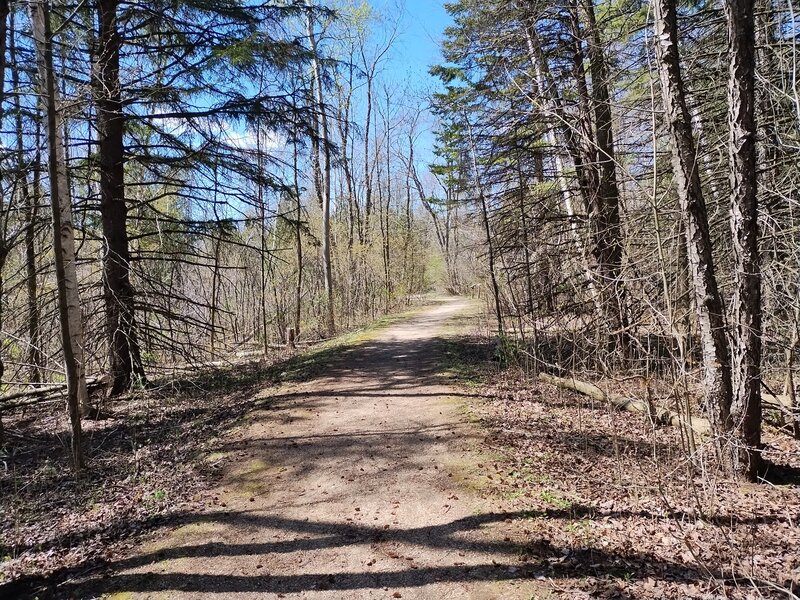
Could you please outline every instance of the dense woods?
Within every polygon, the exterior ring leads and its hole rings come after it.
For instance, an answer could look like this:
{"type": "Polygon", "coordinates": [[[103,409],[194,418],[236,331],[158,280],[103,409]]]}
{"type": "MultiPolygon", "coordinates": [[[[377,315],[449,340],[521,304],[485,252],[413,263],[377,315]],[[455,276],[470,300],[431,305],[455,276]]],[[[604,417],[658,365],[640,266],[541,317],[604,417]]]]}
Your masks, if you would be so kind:
{"type": "Polygon", "coordinates": [[[679,406],[689,407],[697,396],[712,423],[721,464],[755,479],[761,471],[762,395],[785,408],[787,420],[796,419],[794,374],[797,327],[795,184],[793,149],[797,130],[793,67],[795,35],[792,6],[735,2],[680,5],[670,1],[649,4],[573,2],[549,4],[463,1],[449,5],[455,19],[444,45],[445,64],[435,70],[447,87],[433,102],[449,134],[446,142],[477,193],[486,228],[487,285],[495,297],[499,336],[512,338],[516,350],[531,355],[535,370],[584,373],[589,379],[635,373],[664,384],[679,406]]]}
{"type": "MultiPolygon", "coordinates": [[[[795,466],[772,461],[764,435],[800,440],[797,355],[800,348],[800,101],[796,4],[761,0],[680,1],[674,0],[450,0],[437,65],[416,65],[403,41],[409,22],[403,5],[362,0],[87,0],[0,0],[0,457],[6,467],[1,489],[17,490],[15,457],[45,436],[58,449],[75,485],[101,475],[100,438],[85,434],[144,399],[147,416],[168,410],[170,394],[187,390],[187,378],[229,367],[248,373],[303,354],[300,350],[421,303],[435,294],[474,299],[491,342],[491,364],[524,372],[523,392],[543,383],[643,417],[648,425],[675,431],[687,477],[715,475],[738,485],[796,478],[795,466]]],[[[213,395],[215,383],[190,384],[213,395]]],[[[380,361],[394,359],[376,344],[380,361]]]]}
{"type": "MultiPolygon", "coordinates": [[[[74,5],[46,2],[4,3],[3,198],[3,410],[29,397],[62,397],[56,386],[65,383],[76,445],[80,437],[80,415],[106,409],[103,401],[193,366],[250,352],[272,354],[277,344],[326,337],[387,312],[432,286],[442,268],[430,252],[433,242],[428,214],[438,216],[441,209],[430,200],[424,165],[413,157],[423,125],[420,114],[425,98],[415,91],[397,98],[400,85],[380,77],[399,25],[362,3],[332,7],[300,3],[199,2],[147,4],[106,1],[74,5]],[[85,390],[87,377],[97,391],[90,401],[85,390]]],[[[453,221],[438,229],[446,239],[453,221]]]]}

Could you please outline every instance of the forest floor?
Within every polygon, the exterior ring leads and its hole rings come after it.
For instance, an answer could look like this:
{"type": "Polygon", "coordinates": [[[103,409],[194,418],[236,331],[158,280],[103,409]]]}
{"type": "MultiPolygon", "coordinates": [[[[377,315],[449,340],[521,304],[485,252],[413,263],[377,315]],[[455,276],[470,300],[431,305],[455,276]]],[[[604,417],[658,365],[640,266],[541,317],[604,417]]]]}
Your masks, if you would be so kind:
{"type": "MultiPolygon", "coordinates": [[[[675,429],[653,427],[644,420],[529,379],[520,369],[498,367],[491,340],[475,332],[478,307],[469,301],[451,298],[290,359],[285,363],[197,384],[204,391],[173,395],[171,404],[150,399],[133,422],[106,424],[90,435],[96,466],[93,479],[74,489],[51,456],[18,457],[14,488],[13,518],[4,513],[2,551],[14,555],[0,565],[0,574],[23,585],[6,588],[12,595],[67,598],[449,598],[789,598],[800,589],[800,494],[797,486],[739,484],[689,466],[675,429]]],[[[784,435],[767,432],[769,458],[788,470],[800,468],[800,444],[784,435]]]]}

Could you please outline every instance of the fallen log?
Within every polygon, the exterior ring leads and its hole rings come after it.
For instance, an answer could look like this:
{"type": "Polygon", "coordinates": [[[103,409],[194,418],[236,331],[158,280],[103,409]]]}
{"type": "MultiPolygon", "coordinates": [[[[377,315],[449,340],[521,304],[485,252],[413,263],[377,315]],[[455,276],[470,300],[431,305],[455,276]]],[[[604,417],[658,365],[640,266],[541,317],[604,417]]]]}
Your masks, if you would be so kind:
{"type": "Polygon", "coordinates": [[[65,389],[66,384],[51,384],[53,385],[48,385],[20,391],[7,394],[0,397],[0,404],[4,404],[13,400],[21,398],[30,398],[49,394],[55,391],[60,391],[65,389]]]}
{"type": "Polygon", "coordinates": [[[699,417],[686,417],[666,408],[653,406],[645,401],[614,394],[607,394],[600,388],[594,384],[574,379],[561,378],[545,373],[540,373],[538,379],[544,382],[565,389],[569,389],[590,397],[601,402],[608,402],[620,410],[642,415],[650,419],[657,424],[681,427],[688,427],[699,434],[707,434],[711,432],[711,425],[709,420],[699,417]]]}
{"type": "Polygon", "coordinates": [[[776,424],[779,429],[788,426],[791,431],[790,432],[796,439],[800,439],[800,405],[795,404],[792,397],[788,395],[775,395],[770,391],[762,392],[762,402],[764,409],[770,410],[779,413],[780,417],[776,424]]]}
{"type": "MultiPolygon", "coordinates": [[[[15,392],[0,396],[0,413],[17,408],[50,402],[63,398],[66,393],[66,383],[50,384],[26,390],[15,392]]],[[[91,377],[87,379],[87,391],[91,394],[107,386],[108,380],[106,377],[91,377]]]]}
{"type": "Polygon", "coordinates": [[[36,405],[41,405],[64,400],[66,392],[65,388],[54,390],[50,394],[42,396],[27,397],[19,397],[16,400],[0,402],[0,415],[7,412],[20,408],[36,405]]]}
{"type": "Polygon", "coordinates": [[[796,419],[800,419],[800,406],[793,406],[791,397],[787,395],[777,395],[767,392],[762,392],[762,402],[765,408],[778,411],[789,417],[796,419]]]}

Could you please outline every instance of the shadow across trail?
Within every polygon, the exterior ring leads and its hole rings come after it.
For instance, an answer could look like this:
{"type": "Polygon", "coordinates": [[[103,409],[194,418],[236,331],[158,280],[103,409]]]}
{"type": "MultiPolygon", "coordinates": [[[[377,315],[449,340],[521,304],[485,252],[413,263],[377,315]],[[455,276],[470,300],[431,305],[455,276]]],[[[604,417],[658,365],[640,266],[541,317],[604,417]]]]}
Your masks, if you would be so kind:
{"type": "Polygon", "coordinates": [[[698,583],[710,573],[633,550],[622,554],[591,547],[564,547],[531,534],[526,528],[530,519],[562,519],[567,523],[587,516],[584,509],[535,512],[504,511],[480,495],[477,480],[485,475],[478,449],[484,434],[465,417],[463,400],[472,394],[451,386],[444,324],[470,308],[465,300],[450,299],[418,316],[386,328],[371,339],[302,356],[285,365],[279,377],[283,384],[254,396],[255,409],[239,429],[223,437],[215,448],[225,465],[221,485],[206,498],[205,509],[172,517],[163,537],[110,564],[87,579],[59,584],[55,596],[70,597],[116,593],[132,597],[205,598],[263,597],[267,594],[356,599],[382,597],[531,599],[550,577],[646,578],[698,583]]]}
{"type": "Polygon", "coordinates": [[[456,298],[387,328],[368,339],[325,349],[295,358],[276,375],[282,386],[265,390],[247,424],[238,434],[225,436],[215,448],[227,461],[225,477],[206,512],[185,515],[169,524],[178,529],[154,549],[146,548],[112,565],[113,573],[96,588],[101,592],[149,593],[169,590],[170,597],[195,597],[210,593],[297,593],[313,590],[349,590],[348,598],[387,586],[426,590],[424,594],[450,594],[455,583],[468,597],[476,583],[520,579],[523,550],[492,530],[513,516],[485,511],[478,499],[459,483],[475,465],[471,450],[481,436],[464,418],[459,403],[473,394],[454,388],[448,372],[447,339],[441,335],[446,321],[469,305],[456,298]]]}
{"type": "MultiPolygon", "coordinates": [[[[201,523],[280,529],[295,536],[287,541],[240,544],[213,542],[168,548],[142,553],[105,565],[108,574],[94,591],[106,594],[148,594],[154,592],[198,594],[273,593],[279,594],[325,591],[355,592],[381,589],[416,588],[450,583],[536,581],[552,578],[642,579],[652,577],[677,583],[698,583],[712,576],[721,581],[742,579],[739,575],[703,571],[645,553],[632,552],[623,554],[591,548],[566,548],[554,546],[550,541],[529,539],[522,543],[505,540],[471,541],[472,535],[486,525],[539,518],[571,521],[587,514],[578,507],[574,510],[549,510],[533,515],[525,511],[490,513],[461,518],[439,525],[389,531],[374,527],[289,519],[261,515],[255,511],[236,511],[211,514],[184,514],[173,518],[171,525],[187,525],[201,523]],[[460,556],[470,552],[490,552],[495,559],[468,565],[456,560],[453,564],[422,567],[404,565],[406,556],[395,557],[404,568],[351,572],[326,571],[321,564],[318,571],[291,574],[271,573],[256,563],[253,574],[196,573],[190,576],[177,572],[129,572],[133,569],[162,566],[183,559],[201,560],[208,564],[225,559],[311,552],[323,549],[342,549],[361,544],[384,544],[393,542],[425,547],[440,551],[457,551],[460,556]]],[[[81,597],[90,591],[84,583],[63,583],[56,588],[51,583],[48,595],[61,598],[81,597]]],[[[42,598],[48,587],[35,587],[28,582],[30,591],[42,598]]],[[[614,597],[627,598],[621,590],[614,597]]]]}
{"type": "MultiPolygon", "coordinates": [[[[674,582],[695,583],[705,580],[709,573],[647,554],[606,552],[593,548],[559,548],[544,540],[529,540],[525,545],[508,541],[472,541],[472,535],[488,524],[531,518],[524,512],[489,513],[457,519],[441,525],[389,531],[373,527],[266,517],[255,513],[240,512],[217,515],[185,515],[184,523],[208,520],[273,529],[278,528],[299,537],[283,542],[228,544],[215,542],[164,549],[127,558],[111,565],[117,572],[106,579],[102,588],[105,593],[147,593],[156,591],[234,593],[298,593],[312,591],[348,591],[426,587],[434,584],[539,580],[554,577],[640,578],[653,577],[674,582]],[[188,577],[180,573],[146,571],[139,573],[126,573],[121,571],[187,559],[210,561],[248,556],[268,557],[272,555],[317,551],[321,549],[343,549],[360,544],[394,542],[425,547],[438,551],[490,552],[495,559],[466,565],[458,560],[450,564],[425,566],[403,565],[405,556],[394,557],[404,568],[391,567],[386,569],[349,572],[326,571],[320,564],[316,572],[273,573],[257,564],[252,573],[224,574],[198,573],[188,577]]],[[[567,519],[573,517],[563,511],[544,511],[538,518],[567,519]]],[[[62,591],[68,595],[77,589],[67,585],[62,591]]],[[[712,573],[719,580],[726,579],[722,573],[712,573]]]]}

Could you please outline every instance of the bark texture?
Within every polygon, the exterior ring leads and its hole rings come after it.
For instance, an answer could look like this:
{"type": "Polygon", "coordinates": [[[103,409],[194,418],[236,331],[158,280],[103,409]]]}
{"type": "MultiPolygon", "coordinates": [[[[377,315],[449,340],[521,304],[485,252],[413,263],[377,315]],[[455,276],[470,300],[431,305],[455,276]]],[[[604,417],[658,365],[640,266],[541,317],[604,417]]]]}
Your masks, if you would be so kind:
{"type": "Polygon", "coordinates": [[[112,396],[125,391],[135,382],[145,380],[137,336],[134,311],[134,291],[130,281],[130,256],[127,226],[127,207],[125,199],[124,166],[124,119],[119,76],[120,38],[117,28],[118,0],[97,0],[96,7],[98,22],[97,46],[92,81],[97,109],[96,121],[99,150],[100,172],[100,203],[102,227],[105,246],[103,258],[103,276],[107,337],[112,396]]]}
{"type": "Polygon", "coordinates": [[[603,42],[595,14],[593,0],[581,0],[585,17],[591,78],[592,101],[596,147],[597,177],[597,191],[591,194],[592,201],[590,205],[589,222],[592,229],[595,246],[594,252],[598,267],[604,298],[604,303],[611,333],[611,341],[624,349],[627,345],[627,330],[628,324],[624,285],[621,278],[623,254],[619,191],[617,180],[615,151],[608,69],[603,42]]]}
{"type": "Polygon", "coordinates": [[[71,451],[74,468],[79,471],[83,466],[83,457],[80,412],[87,404],[87,390],[84,370],[83,337],[77,275],[74,233],[71,202],[68,185],[64,143],[62,135],[64,120],[59,103],[53,67],[52,40],[48,3],[41,0],[34,0],[29,3],[34,34],[39,79],[45,110],[48,151],[49,182],[53,220],[53,244],[55,268],[58,284],[58,305],[67,384],[67,406],[71,422],[71,451]]]}
{"type": "Polygon", "coordinates": [[[759,251],[758,203],[757,198],[755,95],[755,36],[753,0],[725,0],[728,31],[729,80],[728,86],[729,120],[729,161],[731,192],[731,222],[736,288],[734,300],[734,342],[732,352],[732,380],[733,388],[731,419],[736,431],[736,450],[734,458],[737,471],[755,480],[761,468],[761,356],[762,352],[761,329],[761,269],[759,251]]]}
{"type": "Polygon", "coordinates": [[[658,61],[666,123],[671,140],[673,175],[685,229],[687,255],[692,277],[705,375],[705,400],[715,432],[723,436],[730,430],[731,372],[729,353],[726,337],[722,298],[718,288],[713,259],[707,212],[699,175],[696,147],[681,74],[678,45],[677,14],[674,0],[656,0],[654,4],[655,48],[658,61]]]}

